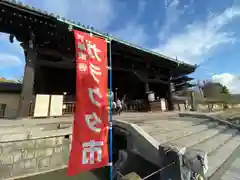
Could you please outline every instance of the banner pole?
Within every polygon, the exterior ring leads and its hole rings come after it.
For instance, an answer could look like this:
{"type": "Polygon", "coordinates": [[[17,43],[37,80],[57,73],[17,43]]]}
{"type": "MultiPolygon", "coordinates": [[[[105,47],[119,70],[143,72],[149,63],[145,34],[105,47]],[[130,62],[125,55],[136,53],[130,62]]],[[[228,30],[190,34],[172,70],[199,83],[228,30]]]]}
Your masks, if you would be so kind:
{"type": "Polygon", "coordinates": [[[113,180],[112,171],[113,173],[113,158],[112,160],[113,156],[112,153],[113,147],[112,149],[113,145],[113,140],[112,123],[113,119],[112,118],[113,113],[112,110],[113,94],[112,81],[112,54],[111,43],[111,39],[108,44],[109,48],[108,47],[109,51],[109,82],[110,96],[110,100],[109,104],[110,102],[109,123],[109,169],[110,180],[113,180]]]}

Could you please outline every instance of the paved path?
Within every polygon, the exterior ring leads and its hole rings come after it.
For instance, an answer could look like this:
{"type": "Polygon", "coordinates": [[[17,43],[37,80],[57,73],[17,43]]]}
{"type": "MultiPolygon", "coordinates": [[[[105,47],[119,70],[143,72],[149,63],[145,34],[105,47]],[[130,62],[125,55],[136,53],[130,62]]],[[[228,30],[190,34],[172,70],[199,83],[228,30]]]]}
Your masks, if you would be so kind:
{"type": "MultiPolygon", "coordinates": [[[[233,128],[232,129],[228,127],[223,125],[219,125],[217,121],[215,122],[208,119],[202,119],[190,117],[177,117],[175,112],[171,113],[127,113],[120,116],[114,116],[114,120],[127,122],[132,124],[136,124],[140,129],[135,126],[135,131],[140,134],[142,130],[152,137],[156,142],[155,147],[159,145],[165,146],[172,145],[180,149],[185,147],[196,148],[205,151],[208,155],[209,166],[208,177],[213,176],[221,166],[231,158],[236,151],[236,150],[240,145],[240,136],[238,130],[233,128]]],[[[8,120],[1,123],[0,128],[10,126],[20,126],[18,125],[25,126],[49,123],[71,123],[74,117],[64,117],[62,118],[40,119],[32,120],[12,121],[8,120]]],[[[227,180],[224,175],[223,180],[227,180]]]]}
{"type": "MultiPolygon", "coordinates": [[[[55,117],[49,118],[38,118],[34,119],[30,118],[18,119],[0,119],[0,127],[13,126],[33,125],[38,124],[44,124],[62,122],[72,122],[73,118],[73,116],[71,115],[68,115],[60,117],[53,118],[55,117]]],[[[118,119],[119,117],[124,119],[126,118],[139,117],[143,117],[149,114],[154,114],[158,116],[159,117],[167,117],[172,115],[176,115],[179,113],[177,112],[172,112],[154,113],[134,112],[130,112],[128,113],[122,113],[120,116],[116,115],[113,116],[113,119],[117,118],[118,119]]]]}

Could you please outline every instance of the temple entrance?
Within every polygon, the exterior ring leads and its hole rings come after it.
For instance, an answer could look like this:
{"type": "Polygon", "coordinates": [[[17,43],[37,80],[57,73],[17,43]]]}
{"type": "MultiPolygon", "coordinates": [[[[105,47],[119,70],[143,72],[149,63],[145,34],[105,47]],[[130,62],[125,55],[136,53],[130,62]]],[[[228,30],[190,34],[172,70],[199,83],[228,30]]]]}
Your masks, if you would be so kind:
{"type": "MultiPolygon", "coordinates": [[[[112,74],[113,78],[112,85],[114,96],[113,100],[116,102],[117,99],[124,100],[127,106],[127,109],[131,111],[147,111],[146,106],[147,102],[146,93],[147,92],[146,85],[148,83],[150,91],[154,92],[157,105],[161,99],[167,99],[168,93],[169,85],[165,83],[165,84],[158,81],[146,82],[147,77],[140,71],[128,70],[118,68],[114,68],[112,74]]],[[[76,85],[76,72],[74,67],[70,68],[61,67],[52,67],[47,64],[36,66],[35,72],[34,87],[34,94],[47,94],[64,95],[65,102],[75,103],[76,85]]],[[[160,107],[156,109],[161,109],[160,107]]]]}
{"type": "MultiPolygon", "coordinates": [[[[46,65],[47,66],[37,66],[35,71],[34,90],[34,94],[57,94],[61,95],[65,94],[64,98],[66,102],[67,101],[75,102],[76,86],[76,75],[75,68],[68,69],[51,67],[46,65]]],[[[124,97],[126,104],[136,104],[136,102],[143,104],[146,97],[145,89],[145,85],[143,81],[138,75],[131,71],[117,70],[113,70],[112,77],[113,75],[113,81],[114,102],[118,97],[121,101],[124,97]]],[[[136,110],[138,108],[132,108],[136,110]]]]}
{"type": "MultiPolygon", "coordinates": [[[[46,66],[37,66],[35,72],[35,79],[34,86],[35,94],[63,94],[65,91],[69,95],[75,95],[76,87],[76,75],[75,68],[73,69],[54,68],[46,66]]],[[[134,73],[129,71],[113,70],[113,91],[116,92],[118,98],[122,99],[124,95],[127,95],[131,100],[140,99],[144,98],[145,93],[144,86],[144,82],[134,73]]]]}
{"type": "Polygon", "coordinates": [[[161,98],[166,98],[167,96],[168,89],[168,85],[167,84],[159,83],[155,82],[157,83],[151,83],[149,84],[150,90],[154,92],[156,100],[163,99],[161,98]]]}
{"type": "Polygon", "coordinates": [[[126,99],[126,100],[130,101],[131,100],[144,99],[145,95],[144,82],[133,72],[129,71],[117,70],[113,70],[113,90],[115,95],[114,96],[114,100],[116,100],[116,98],[123,99],[125,95],[126,99]]]}
{"type": "MultiPolygon", "coordinates": [[[[0,14],[4,21],[0,21],[1,26],[0,31],[5,33],[10,34],[10,42],[14,39],[20,41],[25,53],[25,69],[17,117],[21,118],[28,117],[35,94],[45,94],[54,95],[63,94],[67,97],[73,97],[72,100],[74,100],[75,92],[75,53],[74,38],[72,33],[69,29],[75,29],[111,40],[111,44],[108,44],[111,54],[113,73],[113,88],[117,93],[120,98],[126,94],[130,100],[144,99],[146,92],[151,91],[155,92],[156,97],[166,97],[167,93],[168,104],[172,107],[172,94],[170,86],[172,83],[179,90],[189,86],[187,75],[195,71],[196,67],[162,55],[157,53],[152,52],[109,36],[103,33],[97,32],[92,29],[81,27],[78,25],[70,24],[48,15],[42,17],[42,13],[34,12],[28,7],[19,6],[14,3],[5,1],[0,4],[2,9],[0,14]],[[116,69],[122,69],[130,72],[117,72],[116,69]],[[141,73],[140,81],[137,77],[136,72],[141,73]]],[[[173,111],[173,108],[168,109],[173,111]]]]}

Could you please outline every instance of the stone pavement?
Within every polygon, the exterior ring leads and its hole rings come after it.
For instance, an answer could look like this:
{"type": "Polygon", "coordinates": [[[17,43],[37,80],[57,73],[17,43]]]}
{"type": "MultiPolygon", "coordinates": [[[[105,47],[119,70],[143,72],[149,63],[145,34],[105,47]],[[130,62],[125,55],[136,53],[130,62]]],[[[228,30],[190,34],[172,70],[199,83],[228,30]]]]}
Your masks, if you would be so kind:
{"type": "MultiPolygon", "coordinates": [[[[73,120],[73,116],[71,115],[68,115],[59,117],[43,118],[38,118],[34,119],[30,118],[16,119],[0,119],[0,127],[13,126],[24,126],[38,124],[44,124],[62,122],[72,122],[73,120]]],[[[176,115],[179,113],[177,112],[166,112],[160,113],[156,112],[152,113],[138,112],[129,112],[125,113],[122,113],[120,116],[116,115],[113,116],[113,119],[117,118],[118,119],[119,117],[124,118],[141,117],[145,116],[149,114],[154,114],[160,117],[166,117],[176,115]]]]}
{"type": "Polygon", "coordinates": [[[129,118],[125,118],[117,117],[114,119],[121,121],[126,121],[132,125],[140,134],[143,134],[142,129],[145,133],[145,138],[149,140],[153,146],[157,148],[159,145],[164,146],[169,146],[169,145],[179,148],[177,149],[187,148],[185,147],[200,149],[208,154],[209,169],[207,173],[207,177],[211,177],[232,154],[240,145],[240,137],[239,132],[237,128],[232,128],[219,122],[209,118],[196,118],[188,116],[189,117],[178,117],[174,114],[167,116],[159,116],[158,114],[152,113],[145,116],[140,116],[129,118]],[[152,137],[146,136],[148,135],[152,137]],[[138,127],[134,126],[137,125],[138,127]]]}
{"type": "MultiPolygon", "coordinates": [[[[208,155],[209,166],[208,177],[213,176],[224,163],[228,161],[228,160],[240,145],[240,136],[238,130],[208,118],[178,117],[178,112],[171,112],[169,113],[126,113],[119,116],[114,116],[114,125],[116,125],[126,129],[134,136],[133,147],[142,157],[154,164],[159,165],[159,159],[161,159],[159,152],[159,145],[164,146],[173,146],[179,149],[187,147],[200,149],[206,152],[208,155]]],[[[23,136],[28,141],[31,139],[48,138],[55,141],[56,137],[61,137],[63,140],[67,135],[71,135],[71,125],[74,117],[62,117],[60,118],[28,119],[22,120],[9,120],[1,121],[0,128],[0,146],[3,142],[9,144],[6,140],[13,143],[14,139],[7,137],[12,137],[22,131],[30,132],[31,138],[23,136]],[[59,125],[67,128],[58,130],[59,125]],[[6,131],[7,135],[13,135],[6,137],[6,131]]],[[[59,145],[53,145],[54,152],[62,153],[58,151],[59,145]]],[[[8,153],[8,157],[12,158],[12,155],[8,153]]],[[[18,135],[14,137],[20,140],[18,135]]],[[[46,146],[41,145],[43,149],[46,146]]]]}
{"type": "Polygon", "coordinates": [[[240,146],[239,146],[226,162],[218,169],[214,175],[213,174],[212,180],[240,180],[240,146]]]}

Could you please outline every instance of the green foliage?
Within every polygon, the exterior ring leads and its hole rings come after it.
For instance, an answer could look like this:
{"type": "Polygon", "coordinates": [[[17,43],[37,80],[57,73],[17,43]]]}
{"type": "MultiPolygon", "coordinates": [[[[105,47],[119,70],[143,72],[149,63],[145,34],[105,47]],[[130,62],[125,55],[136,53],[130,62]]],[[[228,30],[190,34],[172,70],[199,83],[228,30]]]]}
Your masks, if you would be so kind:
{"type": "Polygon", "coordinates": [[[221,84],[222,83],[217,83],[209,82],[208,83],[204,85],[205,86],[201,89],[203,89],[204,97],[213,101],[217,101],[225,103],[229,103],[231,100],[231,95],[227,87],[221,84]]]}
{"type": "Polygon", "coordinates": [[[0,84],[1,82],[10,83],[18,83],[22,84],[23,82],[23,78],[20,78],[16,80],[11,80],[4,78],[0,77],[0,84]]]}
{"type": "Polygon", "coordinates": [[[225,86],[223,86],[222,89],[222,93],[225,94],[230,94],[230,93],[227,87],[225,86]]]}
{"type": "Polygon", "coordinates": [[[5,82],[12,83],[16,83],[16,81],[12,80],[8,80],[4,78],[0,78],[0,82],[5,82]]]}

